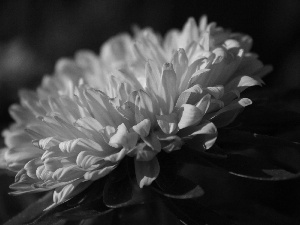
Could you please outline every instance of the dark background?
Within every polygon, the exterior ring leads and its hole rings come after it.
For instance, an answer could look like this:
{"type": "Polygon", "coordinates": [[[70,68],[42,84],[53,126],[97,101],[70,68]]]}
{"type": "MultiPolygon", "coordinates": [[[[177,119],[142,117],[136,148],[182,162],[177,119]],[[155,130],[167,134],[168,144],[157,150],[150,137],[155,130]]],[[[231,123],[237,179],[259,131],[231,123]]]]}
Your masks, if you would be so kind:
{"type": "MultiPolygon", "coordinates": [[[[55,61],[61,57],[72,57],[76,50],[86,48],[98,52],[101,44],[111,36],[124,32],[131,32],[131,27],[136,24],[142,27],[149,26],[164,35],[171,28],[182,28],[188,17],[193,16],[197,21],[201,15],[206,14],[210,22],[215,21],[218,25],[236,32],[241,32],[251,35],[254,41],[253,51],[260,55],[260,59],[266,64],[272,64],[275,70],[264,79],[268,87],[278,88],[278,91],[296,89],[300,86],[300,41],[299,37],[300,19],[300,1],[296,0],[243,1],[239,0],[209,0],[180,1],[162,0],[158,1],[152,0],[103,0],[95,1],[91,0],[39,1],[21,1],[5,0],[0,2],[0,126],[1,130],[6,127],[12,122],[7,110],[10,104],[18,101],[17,91],[22,88],[35,88],[40,82],[43,75],[52,73],[55,61]]],[[[36,198],[31,196],[23,197],[7,197],[8,185],[12,180],[4,172],[0,172],[0,223],[6,220],[36,198]]],[[[0,140],[0,147],[3,147],[3,140],[0,140]]]]}

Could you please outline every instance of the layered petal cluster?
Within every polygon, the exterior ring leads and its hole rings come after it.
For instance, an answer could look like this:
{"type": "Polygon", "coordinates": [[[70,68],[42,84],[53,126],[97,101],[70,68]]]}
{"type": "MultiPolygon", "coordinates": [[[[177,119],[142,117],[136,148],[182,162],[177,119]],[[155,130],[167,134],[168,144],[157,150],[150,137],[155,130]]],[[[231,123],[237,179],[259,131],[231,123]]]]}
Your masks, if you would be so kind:
{"type": "Polygon", "coordinates": [[[73,60],[63,59],[56,64],[54,75],[45,77],[36,92],[25,91],[20,92],[21,104],[10,107],[10,112],[16,123],[2,133],[5,138],[6,150],[2,152],[8,168],[17,172],[15,183],[11,185],[14,194],[54,190],[53,203],[49,208],[53,207],[65,201],[88,186],[92,181],[102,178],[115,169],[125,156],[134,157],[136,178],[140,188],[153,182],[159,174],[160,167],[156,155],[161,151],[171,152],[180,149],[183,144],[192,140],[195,147],[202,150],[210,149],[217,137],[217,128],[225,126],[232,122],[237,115],[243,108],[251,103],[250,99],[240,98],[240,93],[248,87],[262,84],[261,77],[269,71],[270,67],[264,67],[254,54],[250,53],[251,41],[250,37],[240,34],[235,34],[217,27],[214,23],[208,25],[204,16],[198,26],[192,18],[188,20],[182,31],[174,30],[169,32],[164,40],[150,29],[136,30],[134,38],[124,34],[114,37],[103,45],[99,56],[89,51],[78,52],[73,60]]]}

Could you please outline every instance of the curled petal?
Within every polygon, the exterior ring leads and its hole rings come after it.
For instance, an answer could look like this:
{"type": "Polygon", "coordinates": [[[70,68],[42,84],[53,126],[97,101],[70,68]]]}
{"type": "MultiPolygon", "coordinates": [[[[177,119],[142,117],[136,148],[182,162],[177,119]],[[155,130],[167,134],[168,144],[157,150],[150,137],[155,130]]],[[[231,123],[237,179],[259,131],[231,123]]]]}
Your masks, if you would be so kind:
{"type": "Polygon", "coordinates": [[[181,93],[176,103],[176,108],[180,108],[183,104],[189,104],[193,105],[197,103],[201,98],[203,95],[203,90],[200,85],[197,84],[193,86],[181,93]]]}
{"type": "Polygon", "coordinates": [[[157,153],[157,152],[150,148],[147,144],[143,143],[139,143],[132,151],[130,151],[128,155],[134,157],[138,161],[149,161],[153,159],[157,153]]]}
{"type": "Polygon", "coordinates": [[[146,137],[142,137],[142,140],[153,150],[157,152],[160,152],[161,148],[161,145],[159,140],[157,136],[154,132],[152,132],[146,137]]]}
{"type": "Polygon", "coordinates": [[[53,194],[53,204],[47,207],[47,208],[43,210],[46,211],[55,207],[63,203],[69,199],[76,195],[88,187],[91,183],[92,182],[82,182],[82,180],[77,180],[72,183],[66,185],[62,187],[56,188],[56,189],[53,194]]]}
{"type": "Polygon", "coordinates": [[[133,130],[142,137],[144,137],[148,136],[150,131],[151,125],[151,123],[149,119],[145,119],[136,125],[132,127],[133,130]]]}
{"type": "Polygon", "coordinates": [[[37,172],[37,177],[39,177],[44,180],[49,179],[49,177],[45,178],[43,176],[48,175],[52,176],[53,179],[58,181],[61,182],[66,182],[71,181],[80,177],[82,177],[85,172],[83,169],[76,165],[69,165],[71,166],[62,167],[58,168],[53,174],[48,172],[51,172],[45,168],[43,168],[42,172],[38,173],[38,169],[37,172]]]}
{"type": "Polygon", "coordinates": [[[158,161],[156,157],[155,156],[152,160],[148,161],[135,161],[135,170],[137,182],[140,188],[143,188],[143,186],[147,186],[149,185],[156,179],[159,174],[160,169],[158,161]]]}
{"type": "Polygon", "coordinates": [[[164,115],[156,116],[158,124],[163,132],[167,134],[172,134],[176,132],[178,127],[177,126],[178,122],[177,115],[176,113],[172,113],[168,115],[164,115]]]}
{"type": "Polygon", "coordinates": [[[204,148],[204,149],[208,149],[212,147],[215,142],[217,138],[217,129],[215,125],[211,122],[205,122],[199,126],[188,128],[179,135],[184,136],[183,138],[184,140],[188,140],[188,143],[193,147],[197,149],[201,146],[205,147],[204,148]]]}
{"type": "Polygon", "coordinates": [[[179,48],[174,54],[171,61],[174,67],[174,70],[176,74],[177,80],[177,87],[179,87],[181,82],[183,82],[184,77],[184,73],[187,71],[188,67],[188,61],[189,61],[184,49],[183,48],[179,48]]]}
{"type": "Polygon", "coordinates": [[[187,104],[183,104],[179,110],[179,114],[178,118],[179,118],[178,128],[181,129],[198,124],[201,120],[204,114],[203,113],[198,107],[191,105],[187,104]]]}
{"type": "Polygon", "coordinates": [[[18,130],[14,131],[4,130],[2,134],[5,137],[4,142],[5,140],[5,145],[10,148],[17,146],[19,146],[25,143],[30,143],[31,141],[31,137],[23,130],[18,130]]]}
{"type": "Polygon", "coordinates": [[[138,138],[138,134],[134,132],[131,132],[129,133],[125,125],[124,124],[120,124],[122,125],[119,125],[117,131],[110,139],[109,144],[114,147],[117,148],[121,147],[122,146],[127,149],[131,149],[132,148],[136,145],[138,138]]]}
{"type": "Polygon", "coordinates": [[[93,181],[101,178],[105,176],[111,172],[112,170],[116,168],[116,165],[112,165],[114,166],[106,166],[100,169],[95,170],[86,172],[84,175],[84,179],[86,180],[90,180],[93,181]]]}
{"type": "Polygon", "coordinates": [[[141,122],[144,118],[149,118],[153,123],[154,121],[154,108],[153,103],[150,97],[146,92],[142,91],[138,91],[137,94],[135,101],[135,118],[137,123],[141,122]]]}
{"type": "Polygon", "coordinates": [[[176,84],[176,75],[174,70],[172,64],[168,63],[164,63],[161,79],[161,82],[159,91],[158,96],[160,100],[160,105],[163,110],[163,114],[168,114],[172,112],[174,108],[177,95],[176,84]]]}
{"type": "Polygon", "coordinates": [[[5,152],[4,157],[5,160],[9,169],[14,171],[18,171],[23,168],[24,165],[30,160],[34,158],[42,156],[43,152],[43,151],[31,145],[27,145],[27,146],[18,147],[16,148],[12,148],[5,152]]]}
{"type": "Polygon", "coordinates": [[[205,90],[210,94],[216,99],[220,99],[224,94],[224,86],[220,85],[216,85],[218,86],[211,87],[207,87],[205,90]]]}
{"type": "Polygon", "coordinates": [[[196,107],[200,109],[201,113],[204,115],[207,111],[210,105],[211,97],[211,95],[209,94],[205,95],[196,105],[196,107]]]}
{"type": "Polygon", "coordinates": [[[240,92],[244,91],[246,88],[257,85],[261,86],[263,83],[263,82],[259,77],[241,76],[240,76],[235,78],[226,85],[225,88],[228,91],[233,90],[237,90],[240,92]]]}

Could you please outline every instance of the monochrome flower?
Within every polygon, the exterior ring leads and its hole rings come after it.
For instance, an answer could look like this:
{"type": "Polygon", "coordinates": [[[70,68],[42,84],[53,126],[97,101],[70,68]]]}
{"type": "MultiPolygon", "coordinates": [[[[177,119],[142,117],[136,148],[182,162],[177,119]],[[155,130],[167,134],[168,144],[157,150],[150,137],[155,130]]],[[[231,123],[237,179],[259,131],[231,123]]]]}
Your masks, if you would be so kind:
{"type": "Polygon", "coordinates": [[[10,112],[16,123],[3,132],[6,148],[2,153],[9,169],[17,172],[15,183],[11,185],[14,194],[54,190],[53,203],[48,209],[62,203],[86,188],[92,181],[102,178],[114,170],[125,156],[135,157],[135,177],[140,188],[153,182],[159,176],[160,166],[156,155],[162,150],[169,153],[181,149],[182,145],[192,139],[197,148],[204,151],[212,147],[217,137],[217,128],[230,124],[244,107],[250,105],[252,100],[240,97],[240,93],[248,87],[262,84],[261,77],[270,70],[264,67],[254,54],[250,53],[251,40],[248,36],[231,33],[206,22],[206,18],[202,17],[199,28],[193,19],[189,19],[182,31],[170,31],[163,40],[150,29],[136,30],[134,42],[129,35],[123,34],[108,41],[101,47],[100,57],[89,51],[78,52],[73,60],[61,59],[56,65],[53,77],[45,77],[36,92],[26,91],[20,92],[21,104],[10,107],[10,112]]]}

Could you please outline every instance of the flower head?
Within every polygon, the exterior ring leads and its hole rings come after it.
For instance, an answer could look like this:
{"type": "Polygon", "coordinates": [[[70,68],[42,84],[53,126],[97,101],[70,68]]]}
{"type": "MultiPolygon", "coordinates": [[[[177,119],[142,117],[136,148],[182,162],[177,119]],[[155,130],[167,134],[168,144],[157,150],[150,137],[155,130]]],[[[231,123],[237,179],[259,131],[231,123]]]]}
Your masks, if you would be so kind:
{"type": "Polygon", "coordinates": [[[193,19],[189,19],[182,31],[171,31],[163,41],[149,29],[137,30],[134,43],[129,35],[120,35],[104,44],[99,57],[88,51],[77,53],[74,60],[63,59],[57,62],[54,77],[46,77],[36,92],[21,91],[21,104],[12,106],[10,112],[16,122],[11,128],[3,132],[7,149],[5,153],[5,159],[9,168],[17,172],[15,183],[11,185],[15,194],[54,190],[53,207],[65,201],[88,186],[92,181],[104,177],[117,167],[121,160],[127,155],[135,158],[135,170],[137,182],[140,187],[151,184],[159,174],[160,167],[156,155],[161,151],[171,152],[180,149],[184,143],[196,137],[198,149],[208,150],[214,143],[217,137],[217,127],[227,126],[245,106],[251,104],[251,99],[240,99],[239,95],[245,88],[263,83],[260,78],[269,70],[250,52],[250,37],[239,34],[233,34],[211,24],[207,25],[205,16],[198,27],[193,19]]]}

